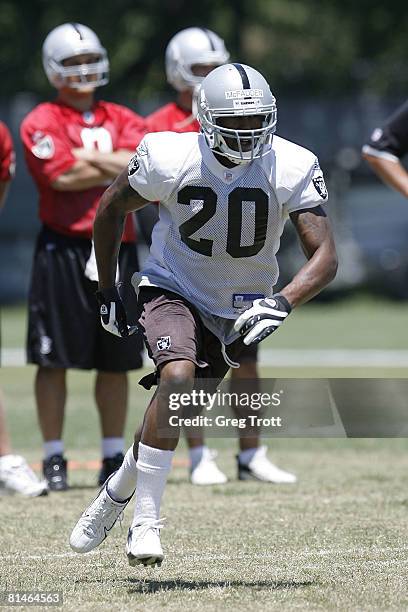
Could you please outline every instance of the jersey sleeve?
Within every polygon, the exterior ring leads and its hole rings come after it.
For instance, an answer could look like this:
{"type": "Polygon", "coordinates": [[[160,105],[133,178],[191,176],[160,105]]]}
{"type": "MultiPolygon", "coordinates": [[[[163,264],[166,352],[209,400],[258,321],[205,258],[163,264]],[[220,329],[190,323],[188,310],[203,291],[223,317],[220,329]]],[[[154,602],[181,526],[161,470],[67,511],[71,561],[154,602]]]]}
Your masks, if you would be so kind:
{"type": "Polygon", "coordinates": [[[145,120],[131,110],[125,107],[121,107],[120,122],[121,122],[118,140],[118,149],[124,149],[133,150],[138,146],[146,132],[145,125],[145,120]]]}
{"type": "Polygon", "coordinates": [[[405,155],[408,151],[408,101],[403,105],[385,122],[384,126],[376,128],[372,133],[369,142],[363,146],[363,153],[386,159],[393,161],[397,161],[405,155]]]}
{"type": "Polygon", "coordinates": [[[298,210],[306,209],[316,207],[325,203],[328,201],[328,192],[325,183],[322,171],[317,158],[315,158],[313,163],[300,179],[294,187],[292,194],[284,205],[285,212],[288,214],[298,210]]]}
{"type": "Polygon", "coordinates": [[[55,180],[62,174],[67,171],[76,163],[76,159],[72,153],[71,148],[72,146],[62,131],[58,129],[58,123],[55,121],[50,113],[48,117],[44,117],[29,116],[22,124],[20,133],[24,148],[25,157],[30,171],[34,178],[39,182],[49,184],[55,180]]]}
{"type": "Polygon", "coordinates": [[[145,136],[140,144],[137,148],[136,153],[129,163],[128,168],[128,180],[131,187],[148,201],[155,201],[166,202],[174,188],[175,182],[175,175],[173,166],[170,159],[171,149],[167,146],[166,139],[161,139],[162,133],[152,133],[145,136]]]}
{"type": "Polygon", "coordinates": [[[11,135],[7,127],[0,121],[0,181],[7,182],[11,180],[14,174],[15,164],[15,154],[11,135]]]}

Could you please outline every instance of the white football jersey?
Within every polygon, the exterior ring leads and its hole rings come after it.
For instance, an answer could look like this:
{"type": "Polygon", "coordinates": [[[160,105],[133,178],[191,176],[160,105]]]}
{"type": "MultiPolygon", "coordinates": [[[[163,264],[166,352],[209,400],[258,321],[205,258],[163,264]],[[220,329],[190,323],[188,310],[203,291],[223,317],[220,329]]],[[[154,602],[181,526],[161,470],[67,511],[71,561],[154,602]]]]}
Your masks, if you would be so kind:
{"type": "Polygon", "coordinates": [[[250,163],[227,168],[218,161],[200,134],[161,132],[146,135],[137,149],[136,156],[129,162],[129,184],[143,197],[150,201],[159,201],[159,220],[153,231],[150,253],[142,271],[137,277],[136,284],[158,286],[181,294],[197,308],[206,324],[224,343],[229,344],[239,335],[232,330],[234,319],[258,297],[271,296],[279,274],[276,257],[284,224],[290,212],[318,206],[327,201],[327,192],[317,158],[312,152],[274,135],[272,146],[266,154],[250,163]]]}

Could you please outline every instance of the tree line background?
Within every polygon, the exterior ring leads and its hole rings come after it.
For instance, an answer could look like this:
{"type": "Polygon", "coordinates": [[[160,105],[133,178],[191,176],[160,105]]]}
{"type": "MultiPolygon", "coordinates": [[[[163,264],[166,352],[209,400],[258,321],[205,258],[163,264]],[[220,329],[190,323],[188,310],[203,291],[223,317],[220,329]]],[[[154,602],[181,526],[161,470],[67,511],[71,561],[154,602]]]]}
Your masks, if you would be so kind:
{"type": "Polygon", "coordinates": [[[130,99],[148,99],[166,91],[163,75],[163,55],[168,40],[180,29],[193,25],[208,27],[223,36],[234,59],[256,66],[267,76],[273,88],[280,94],[337,96],[348,94],[372,93],[384,96],[405,96],[408,89],[407,50],[408,15],[406,1],[402,0],[386,3],[382,0],[206,0],[133,0],[95,1],[71,0],[67,3],[50,0],[2,0],[0,13],[2,89],[2,99],[22,91],[33,91],[41,97],[49,96],[50,90],[41,65],[41,45],[47,33],[55,26],[66,21],[77,21],[87,24],[97,32],[108,51],[111,62],[111,82],[104,95],[130,99]]]}

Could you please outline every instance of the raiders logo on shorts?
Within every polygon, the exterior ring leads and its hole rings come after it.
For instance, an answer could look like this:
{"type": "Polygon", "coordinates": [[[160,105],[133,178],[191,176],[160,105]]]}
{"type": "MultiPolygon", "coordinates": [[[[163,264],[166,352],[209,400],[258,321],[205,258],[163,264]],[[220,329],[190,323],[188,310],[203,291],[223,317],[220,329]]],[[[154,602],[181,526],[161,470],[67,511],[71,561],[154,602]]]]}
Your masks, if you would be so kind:
{"type": "Polygon", "coordinates": [[[140,165],[136,154],[130,161],[128,165],[128,176],[132,176],[138,169],[139,171],[140,165]]]}
{"type": "Polygon", "coordinates": [[[325,200],[328,196],[328,192],[325,183],[323,176],[319,176],[312,179],[315,188],[320,197],[325,200]]]}
{"type": "Polygon", "coordinates": [[[164,337],[159,337],[157,341],[157,346],[158,350],[165,350],[170,348],[171,344],[171,337],[169,336],[162,336],[164,337]]]}

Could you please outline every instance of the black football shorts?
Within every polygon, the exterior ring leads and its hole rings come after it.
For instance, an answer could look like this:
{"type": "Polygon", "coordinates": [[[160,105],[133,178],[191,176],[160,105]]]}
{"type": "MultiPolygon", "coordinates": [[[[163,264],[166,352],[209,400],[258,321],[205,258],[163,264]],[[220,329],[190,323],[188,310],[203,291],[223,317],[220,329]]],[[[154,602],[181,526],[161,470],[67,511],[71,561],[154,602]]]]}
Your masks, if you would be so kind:
{"type": "MultiPolygon", "coordinates": [[[[89,280],[84,273],[91,250],[91,240],[62,235],[44,226],[37,239],[29,295],[29,314],[27,344],[27,358],[29,363],[34,363],[46,367],[89,369],[111,372],[124,372],[142,367],[143,340],[140,333],[124,339],[116,337],[102,328],[95,293],[97,289],[97,282],[89,280]]],[[[131,312],[136,317],[137,299],[130,281],[132,275],[138,268],[136,245],[132,243],[122,243],[119,259],[120,279],[123,283],[121,293],[131,322],[131,312]]]]}

